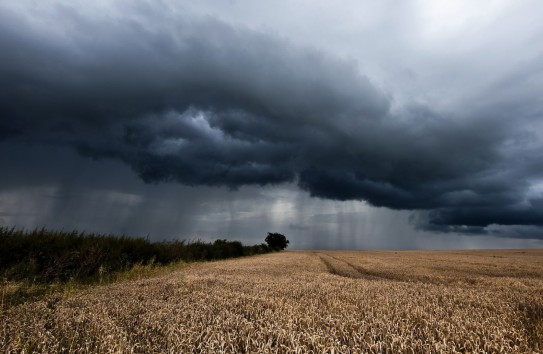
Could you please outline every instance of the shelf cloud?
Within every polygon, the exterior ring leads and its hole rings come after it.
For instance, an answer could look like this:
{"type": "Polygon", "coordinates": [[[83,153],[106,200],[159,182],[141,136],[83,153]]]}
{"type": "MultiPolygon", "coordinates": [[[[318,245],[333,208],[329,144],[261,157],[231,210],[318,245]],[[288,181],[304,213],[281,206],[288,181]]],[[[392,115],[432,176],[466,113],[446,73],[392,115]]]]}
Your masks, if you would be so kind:
{"type": "Polygon", "coordinates": [[[314,197],[341,201],[362,200],[376,207],[414,211],[413,223],[419,228],[438,232],[488,233],[491,225],[543,226],[543,198],[542,125],[543,104],[534,98],[542,84],[542,52],[507,70],[480,94],[456,100],[457,105],[445,107],[414,99],[404,99],[366,72],[362,64],[331,52],[300,43],[278,33],[223,20],[212,15],[189,16],[179,12],[149,12],[137,6],[126,16],[95,16],[66,5],[54,7],[39,21],[25,12],[4,4],[0,13],[0,141],[71,147],[83,156],[123,161],[146,183],[174,182],[192,186],[217,186],[235,189],[248,185],[274,185],[293,183],[314,197]]]}

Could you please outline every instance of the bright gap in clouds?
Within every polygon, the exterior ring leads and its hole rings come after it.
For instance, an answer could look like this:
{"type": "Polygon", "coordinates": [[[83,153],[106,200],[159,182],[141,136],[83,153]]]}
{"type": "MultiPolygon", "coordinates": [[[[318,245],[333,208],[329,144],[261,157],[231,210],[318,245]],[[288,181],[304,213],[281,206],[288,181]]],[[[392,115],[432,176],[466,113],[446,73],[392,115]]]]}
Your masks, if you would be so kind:
{"type": "Polygon", "coordinates": [[[492,0],[481,2],[477,1],[461,0],[454,1],[444,0],[420,0],[416,2],[422,14],[422,21],[421,26],[425,37],[436,39],[447,39],[463,32],[474,32],[483,27],[500,16],[507,7],[507,1],[501,0],[492,0]]]}

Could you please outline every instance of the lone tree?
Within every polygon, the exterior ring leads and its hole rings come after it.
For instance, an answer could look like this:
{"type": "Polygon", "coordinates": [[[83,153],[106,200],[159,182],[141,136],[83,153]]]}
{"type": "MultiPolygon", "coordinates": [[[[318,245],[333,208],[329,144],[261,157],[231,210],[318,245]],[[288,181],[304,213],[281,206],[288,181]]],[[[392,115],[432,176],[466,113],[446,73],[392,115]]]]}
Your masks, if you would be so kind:
{"type": "Polygon", "coordinates": [[[285,236],[279,233],[268,233],[267,238],[266,236],[265,241],[271,249],[283,250],[288,247],[289,241],[290,240],[287,240],[285,236]]]}

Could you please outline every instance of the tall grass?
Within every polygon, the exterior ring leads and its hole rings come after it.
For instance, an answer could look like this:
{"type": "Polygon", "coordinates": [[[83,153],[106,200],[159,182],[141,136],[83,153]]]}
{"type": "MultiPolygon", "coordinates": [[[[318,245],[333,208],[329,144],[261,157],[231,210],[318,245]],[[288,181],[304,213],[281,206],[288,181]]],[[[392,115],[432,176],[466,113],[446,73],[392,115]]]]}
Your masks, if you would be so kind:
{"type": "Polygon", "coordinates": [[[74,231],[70,232],[48,230],[44,228],[31,231],[12,228],[0,227],[0,275],[6,281],[30,281],[34,283],[68,282],[68,281],[93,282],[100,280],[106,275],[129,270],[136,265],[143,266],[152,264],[163,265],[181,261],[215,260],[266,253],[272,250],[265,245],[247,246],[238,241],[230,241],[222,239],[213,242],[193,241],[151,242],[147,239],[121,236],[97,234],[74,231]]]}

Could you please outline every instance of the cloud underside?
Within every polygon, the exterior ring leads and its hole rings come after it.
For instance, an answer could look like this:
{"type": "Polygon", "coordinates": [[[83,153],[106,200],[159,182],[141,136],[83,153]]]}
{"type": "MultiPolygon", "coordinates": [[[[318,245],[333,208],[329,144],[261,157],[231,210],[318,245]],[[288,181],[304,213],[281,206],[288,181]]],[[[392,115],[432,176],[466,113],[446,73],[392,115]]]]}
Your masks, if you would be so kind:
{"type": "Polygon", "coordinates": [[[0,139],[71,146],[84,156],[119,159],[129,165],[146,182],[178,182],[183,184],[236,187],[294,182],[313,196],[338,200],[363,200],[375,206],[422,211],[415,222],[421,227],[433,230],[460,232],[484,232],[488,225],[522,225],[543,226],[543,197],[539,189],[543,168],[538,156],[542,146],[539,137],[525,128],[534,119],[534,107],[502,103],[440,112],[427,105],[412,103],[393,110],[394,98],[371,82],[355,62],[345,61],[314,49],[300,47],[283,38],[227,24],[212,18],[162,20],[152,27],[132,19],[92,20],[74,12],[64,21],[60,31],[45,33],[27,18],[5,11],[0,17],[0,139]]]}

